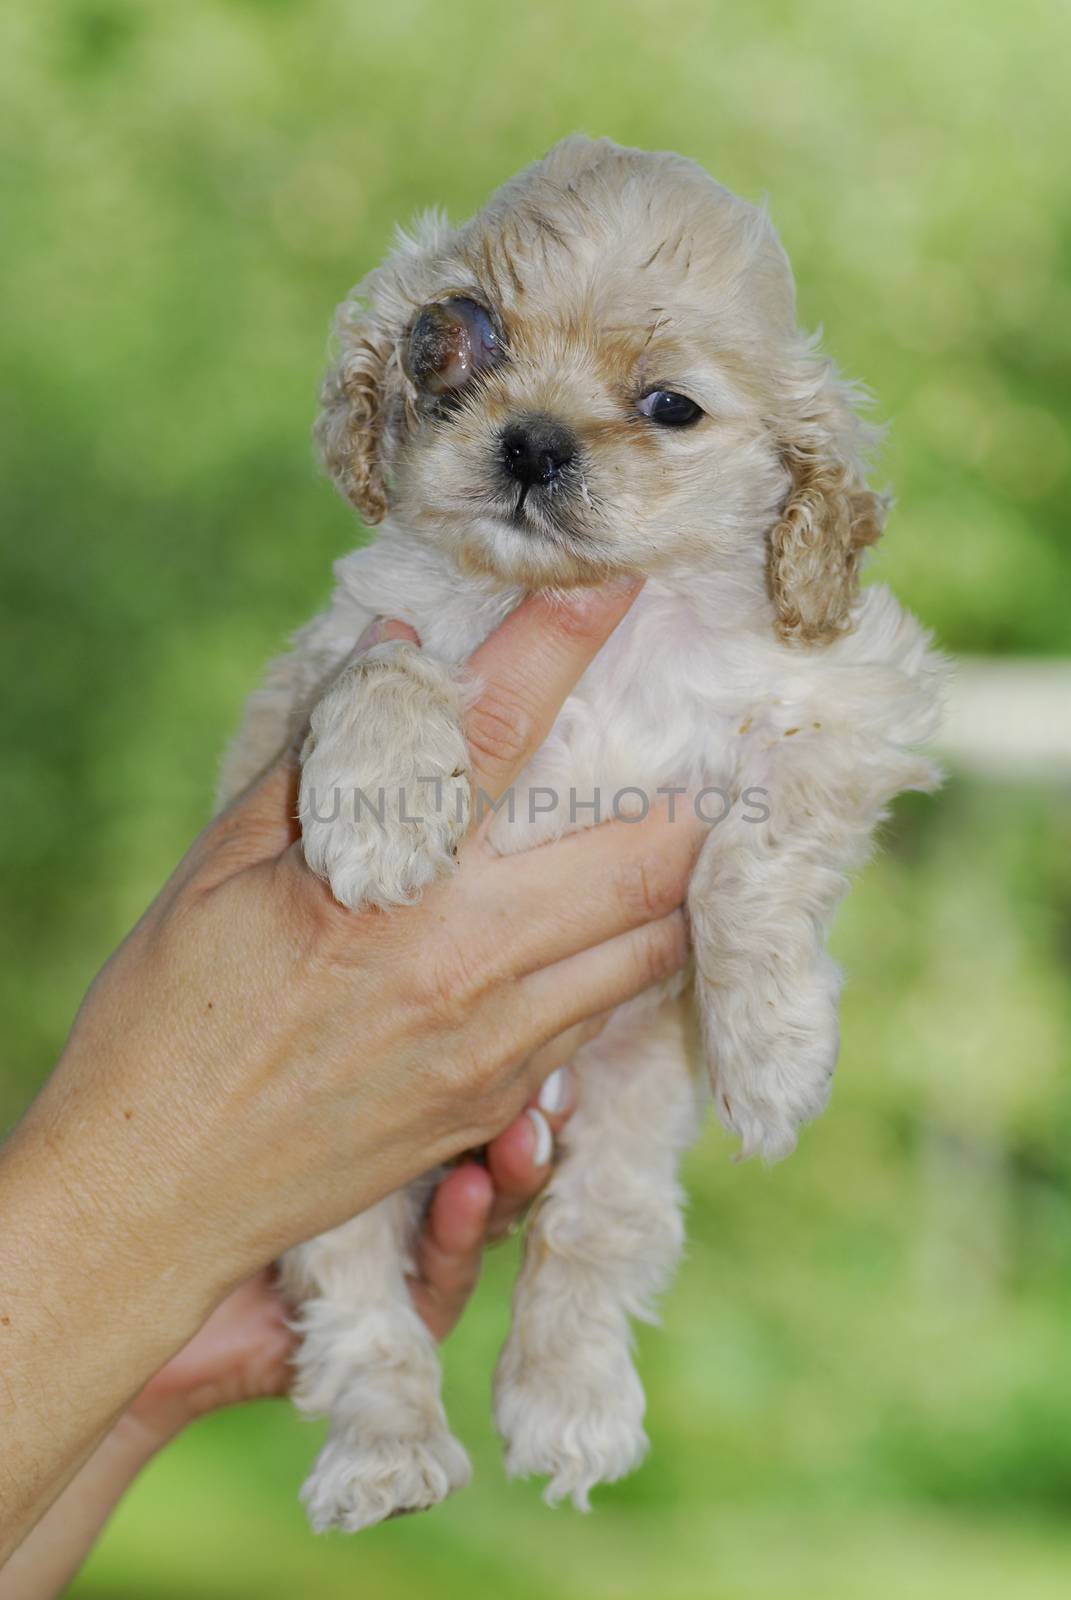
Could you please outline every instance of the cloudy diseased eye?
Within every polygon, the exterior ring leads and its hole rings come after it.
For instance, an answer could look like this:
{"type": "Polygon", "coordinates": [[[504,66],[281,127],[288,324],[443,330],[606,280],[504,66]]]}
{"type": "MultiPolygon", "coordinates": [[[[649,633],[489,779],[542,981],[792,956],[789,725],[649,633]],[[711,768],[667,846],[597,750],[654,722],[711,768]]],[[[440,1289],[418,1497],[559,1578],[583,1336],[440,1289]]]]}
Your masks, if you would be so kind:
{"type": "Polygon", "coordinates": [[[701,409],[695,402],[680,394],[664,390],[654,390],[643,396],[638,403],[639,412],[653,421],[667,427],[686,427],[696,422],[703,414],[701,409]]]}
{"type": "Polygon", "coordinates": [[[500,342],[488,312],[475,301],[458,297],[430,304],[422,310],[412,327],[403,357],[403,369],[414,384],[428,394],[439,396],[460,390],[477,373],[486,369],[500,354],[500,342]]]}

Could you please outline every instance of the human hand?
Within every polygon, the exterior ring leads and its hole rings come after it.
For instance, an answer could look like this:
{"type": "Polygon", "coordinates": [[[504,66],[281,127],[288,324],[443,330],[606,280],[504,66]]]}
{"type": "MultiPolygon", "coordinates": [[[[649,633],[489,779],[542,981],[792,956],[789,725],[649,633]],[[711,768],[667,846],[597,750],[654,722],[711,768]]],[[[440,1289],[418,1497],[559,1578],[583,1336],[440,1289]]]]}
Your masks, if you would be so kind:
{"type": "MultiPolygon", "coordinates": [[[[518,856],[497,858],[474,826],[454,877],[428,890],[419,904],[389,913],[345,911],[304,865],[294,823],[295,765],[285,758],[207,828],[88,994],[63,1061],[34,1112],[57,1137],[73,1116],[96,1135],[63,1179],[112,1198],[126,1223],[125,1249],[153,1271],[162,1259],[179,1264],[216,1302],[227,1289],[290,1245],[340,1223],[422,1172],[488,1140],[509,1123],[555,1063],[575,1052],[589,1017],[607,1010],[681,966],[687,954],[681,903],[702,830],[689,814],[670,824],[663,808],[639,824],[613,823],[518,856]]],[[[541,743],[567,693],[632,600],[616,587],[557,600],[534,595],[477,651],[470,664],[485,686],[466,722],[475,782],[492,800],[502,794],[541,743]]]]}
{"type": "MultiPolygon", "coordinates": [[[[456,1325],[478,1281],[485,1247],[508,1233],[541,1190],[552,1170],[547,1150],[573,1110],[575,1095],[570,1067],[562,1066],[548,1079],[540,1098],[486,1148],[483,1164],[467,1158],[445,1174],[431,1199],[415,1249],[415,1270],[409,1286],[416,1309],[435,1339],[443,1340],[456,1325]]],[[[199,1416],[240,1403],[286,1394],[292,1378],[291,1358],[297,1342],[288,1322],[289,1309],[269,1267],[231,1292],[194,1336],[142,1389],[116,1428],[139,1433],[138,1447],[158,1449],[199,1416]]]]}
{"type": "MultiPolygon", "coordinates": [[[[146,1385],[7,1562],[0,1560],[0,1600],[36,1600],[64,1592],[119,1498],[152,1457],[194,1419],[218,1408],[286,1393],[291,1377],[290,1358],[296,1341],[288,1325],[288,1309],[268,1268],[231,1292],[192,1339],[146,1385]]],[[[548,1079],[540,1099],[485,1150],[485,1166],[468,1159],[449,1171],[434,1193],[417,1246],[415,1276],[410,1280],[414,1303],[435,1338],[444,1338],[456,1323],[478,1279],[484,1245],[509,1229],[547,1180],[551,1167],[544,1157],[552,1134],[564,1125],[575,1101],[571,1072],[566,1065],[548,1079]]]]}
{"type": "MultiPolygon", "coordinates": [[[[0,1153],[0,1280],[6,1355],[3,1413],[20,1419],[0,1474],[1,1554],[18,1542],[150,1376],[190,1339],[228,1292],[294,1244],[336,1226],[422,1173],[494,1138],[589,1035],[595,1018],[679,968],[687,953],[682,901],[703,830],[690,811],[673,822],[666,806],[638,824],[612,823],[514,857],[496,857],[477,825],[462,845],[458,872],[394,913],[344,911],[303,862],[295,821],[295,764],[284,757],[201,834],[143,918],[92,984],[56,1070],[0,1153]]],[[[629,605],[634,593],[618,587],[561,597],[530,596],[483,645],[469,663],[484,685],[466,721],[474,783],[494,801],[523,769],[549,730],[563,700],[629,605]]]]}

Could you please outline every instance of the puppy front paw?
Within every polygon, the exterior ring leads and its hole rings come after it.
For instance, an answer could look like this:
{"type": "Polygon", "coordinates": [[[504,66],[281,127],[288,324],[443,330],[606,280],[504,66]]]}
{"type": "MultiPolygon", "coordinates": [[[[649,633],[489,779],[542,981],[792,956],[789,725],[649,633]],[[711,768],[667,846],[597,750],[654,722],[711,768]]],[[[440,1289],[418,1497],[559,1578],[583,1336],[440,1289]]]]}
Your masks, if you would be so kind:
{"type": "Polygon", "coordinates": [[[567,1368],[559,1360],[543,1363],[523,1354],[514,1335],[504,1350],[496,1377],[495,1420],[505,1447],[505,1466],[510,1477],[542,1476],[548,1479],[543,1497],[551,1506],[568,1497],[576,1509],[588,1512],[591,1488],[624,1477],[641,1463],[649,1445],[642,1425],[646,1400],[626,1345],[590,1339],[574,1352],[567,1368]]]}
{"type": "Polygon", "coordinates": [[[468,1483],[472,1471],[465,1451],[447,1430],[442,1429],[418,1438],[397,1437],[369,1438],[347,1430],[331,1434],[320,1453],[300,1493],[314,1531],[321,1532],[333,1528],[352,1533],[396,1515],[431,1508],[468,1483]]]}
{"type": "Polygon", "coordinates": [[[305,857],[311,869],[328,882],[337,901],[353,909],[368,905],[385,907],[410,903],[426,886],[455,870],[457,851],[467,829],[469,810],[468,754],[461,727],[462,691],[449,670],[405,642],[388,642],[369,651],[343,673],[314,711],[303,755],[299,808],[305,857]]]}

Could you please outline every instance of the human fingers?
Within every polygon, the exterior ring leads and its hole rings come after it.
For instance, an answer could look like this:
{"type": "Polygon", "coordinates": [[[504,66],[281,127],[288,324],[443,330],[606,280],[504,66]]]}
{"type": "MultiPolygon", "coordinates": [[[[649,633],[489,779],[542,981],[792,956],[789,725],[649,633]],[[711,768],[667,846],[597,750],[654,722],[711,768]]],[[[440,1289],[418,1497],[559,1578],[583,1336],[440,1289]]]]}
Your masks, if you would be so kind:
{"type": "Polygon", "coordinates": [[[389,642],[408,642],[419,644],[419,637],[415,629],[400,620],[381,616],[373,619],[361,633],[354,648],[353,655],[357,656],[378,644],[389,642]]]}
{"type": "Polygon", "coordinates": [[[478,1280],[494,1196],[493,1181],[488,1171],[473,1161],[466,1161],[450,1170],[441,1181],[431,1201],[416,1247],[416,1276],[409,1282],[415,1307],[436,1339],[444,1339],[458,1320],[478,1280]]]}
{"type": "Polygon", "coordinates": [[[577,1095],[575,1074],[569,1063],[556,1067],[543,1082],[537,1095],[521,1115],[486,1148],[486,1163],[494,1184],[494,1198],[487,1227],[488,1242],[493,1242],[507,1235],[519,1221],[545,1185],[551,1173],[556,1140],[575,1108],[577,1095]]]}
{"type": "Polygon", "coordinates": [[[671,799],[660,802],[643,821],[614,821],[493,862],[471,879],[473,894],[479,897],[479,915],[473,917],[467,955],[490,978],[518,978],[654,920],[660,920],[683,903],[695,861],[709,830],[690,807],[682,807],[671,799]]]}
{"type": "MultiPolygon", "coordinates": [[[[669,915],[534,972],[516,984],[519,1002],[524,1006],[533,1031],[557,1034],[599,1014],[610,1010],[679,972],[689,959],[688,929],[684,912],[678,908],[669,915]]],[[[536,1088],[540,1082],[541,1061],[538,1051],[526,1062],[525,1077],[536,1088]]]]}
{"type": "Polygon", "coordinates": [[[544,590],[529,597],[515,609],[469,659],[468,669],[479,690],[465,720],[465,733],[471,757],[473,787],[477,797],[481,790],[491,801],[500,797],[542,744],[569,692],[633,603],[643,583],[639,578],[556,594],[544,590]]]}
{"type": "MultiPolygon", "coordinates": [[[[487,1147],[485,1167],[467,1160],[447,1173],[434,1194],[416,1248],[417,1277],[409,1283],[415,1306],[435,1337],[442,1340],[454,1327],[479,1279],[484,1245],[504,1236],[538,1194],[549,1176],[554,1137],[566,1123],[575,1103],[575,1088],[570,1068],[564,1064],[551,1071],[533,1104],[487,1147]]],[[[554,1045],[573,1053],[602,1026],[601,1018],[573,1030],[554,1045]]],[[[554,1058],[548,1049],[543,1065],[554,1058]]]]}

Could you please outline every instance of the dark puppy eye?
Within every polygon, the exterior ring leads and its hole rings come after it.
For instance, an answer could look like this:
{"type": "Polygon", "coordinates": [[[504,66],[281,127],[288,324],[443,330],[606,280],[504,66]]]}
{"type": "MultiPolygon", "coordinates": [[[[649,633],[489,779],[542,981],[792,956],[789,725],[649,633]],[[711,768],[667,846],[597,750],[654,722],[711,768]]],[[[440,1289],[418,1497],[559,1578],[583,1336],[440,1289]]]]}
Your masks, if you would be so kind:
{"type": "Polygon", "coordinates": [[[500,354],[500,342],[488,312],[476,302],[466,298],[457,297],[430,304],[421,311],[411,329],[403,355],[403,369],[415,385],[430,394],[439,395],[461,388],[477,373],[488,367],[500,354]]]}
{"type": "Polygon", "coordinates": [[[653,421],[668,427],[682,427],[691,425],[703,415],[702,410],[695,402],[680,394],[671,391],[653,390],[638,401],[638,410],[653,421]]]}

